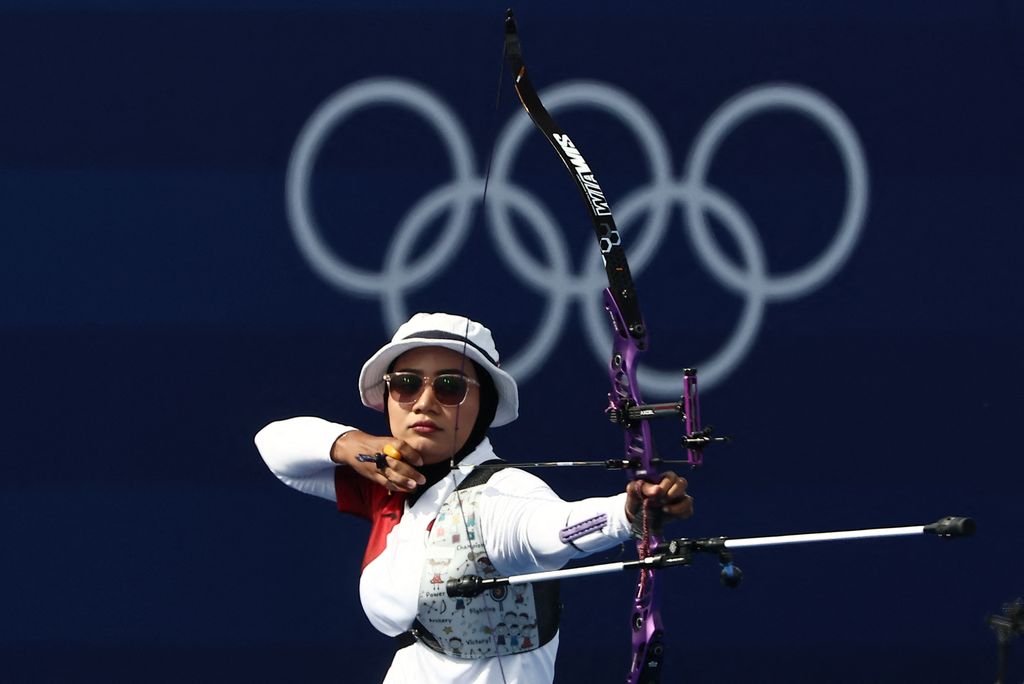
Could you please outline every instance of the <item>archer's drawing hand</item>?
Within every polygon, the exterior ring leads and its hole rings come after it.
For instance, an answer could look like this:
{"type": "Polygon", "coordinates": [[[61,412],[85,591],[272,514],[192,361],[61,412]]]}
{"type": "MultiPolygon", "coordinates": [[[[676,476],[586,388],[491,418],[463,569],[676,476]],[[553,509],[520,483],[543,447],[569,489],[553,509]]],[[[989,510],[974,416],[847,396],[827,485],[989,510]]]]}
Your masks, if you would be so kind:
{"type": "Polygon", "coordinates": [[[361,475],[385,487],[390,491],[408,493],[426,482],[425,478],[414,466],[422,466],[422,458],[419,452],[401,440],[388,436],[376,436],[356,430],[352,430],[338,437],[332,446],[331,458],[334,462],[351,467],[361,475]],[[383,467],[379,468],[376,463],[358,460],[360,455],[375,455],[389,451],[401,457],[395,458],[388,454],[383,460],[383,467]]]}
{"type": "Polygon", "coordinates": [[[651,525],[654,532],[659,532],[662,523],[668,520],[689,518],[693,513],[693,498],[687,494],[687,480],[673,472],[668,471],[661,474],[659,482],[655,483],[638,480],[628,483],[626,489],[627,494],[626,513],[628,520],[633,524],[642,514],[643,501],[647,499],[650,512],[656,514],[651,516],[651,525]]]}

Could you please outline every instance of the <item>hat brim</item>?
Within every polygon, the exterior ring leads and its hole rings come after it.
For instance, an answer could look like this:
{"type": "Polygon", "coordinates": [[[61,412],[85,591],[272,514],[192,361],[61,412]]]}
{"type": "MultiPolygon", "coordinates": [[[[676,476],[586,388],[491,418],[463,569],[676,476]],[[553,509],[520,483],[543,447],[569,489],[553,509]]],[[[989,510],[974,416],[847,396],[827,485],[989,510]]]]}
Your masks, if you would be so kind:
{"type": "Polygon", "coordinates": [[[383,412],[384,383],[383,377],[394,360],[409,350],[422,347],[438,347],[452,350],[464,354],[485,369],[493,379],[498,395],[498,404],[491,427],[497,427],[514,421],[518,416],[518,388],[515,379],[509,374],[497,366],[480,351],[460,340],[453,340],[411,337],[387,344],[375,353],[363,366],[359,378],[359,389],[362,402],[365,406],[383,412]]]}

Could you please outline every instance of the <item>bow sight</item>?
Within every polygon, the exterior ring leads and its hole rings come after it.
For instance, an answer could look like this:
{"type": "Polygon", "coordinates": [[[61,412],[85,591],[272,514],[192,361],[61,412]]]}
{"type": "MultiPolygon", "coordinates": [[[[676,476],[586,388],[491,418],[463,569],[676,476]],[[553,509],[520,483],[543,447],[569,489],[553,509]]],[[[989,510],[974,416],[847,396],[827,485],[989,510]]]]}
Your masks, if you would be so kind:
{"type": "Polygon", "coordinates": [[[681,446],[689,452],[686,461],[665,461],[654,459],[657,463],[686,463],[694,467],[703,465],[703,449],[712,444],[729,442],[731,438],[727,436],[715,437],[711,426],[701,428],[697,382],[697,371],[693,368],[686,368],[683,372],[684,378],[683,393],[678,402],[654,404],[637,404],[627,399],[617,404],[609,394],[609,406],[606,410],[606,414],[612,423],[628,428],[638,421],[667,417],[678,417],[684,422],[686,433],[681,439],[681,446]]]}

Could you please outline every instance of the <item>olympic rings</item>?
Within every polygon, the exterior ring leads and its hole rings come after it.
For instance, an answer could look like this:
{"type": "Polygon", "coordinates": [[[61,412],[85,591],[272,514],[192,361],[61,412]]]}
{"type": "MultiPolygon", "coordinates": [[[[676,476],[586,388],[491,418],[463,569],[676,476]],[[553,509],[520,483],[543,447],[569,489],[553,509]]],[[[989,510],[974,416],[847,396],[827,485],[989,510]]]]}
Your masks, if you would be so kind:
{"type": "MultiPolygon", "coordinates": [[[[672,178],[670,152],[662,130],[647,109],[626,91],[598,81],[570,81],[546,89],[541,96],[550,112],[583,107],[600,110],[618,120],[635,137],[647,165],[648,181],[614,204],[620,230],[634,230],[629,249],[630,268],[636,278],[662,247],[674,208],[680,207],[692,249],[712,277],[726,289],[745,298],[740,317],[730,337],[712,357],[694,366],[701,368],[702,389],[709,389],[728,376],[750,351],[760,327],[766,303],[805,296],[823,286],[846,263],[862,232],[868,207],[868,174],[864,153],[855,130],[840,109],[821,94],[798,84],[778,83],[759,85],[736,95],[715,111],[694,140],[681,178],[672,178]],[[727,194],[707,184],[707,171],[719,146],[735,128],[753,116],[780,109],[803,115],[821,127],[838,150],[846,177],[846,201],[836,234],[823,253],[801,268],[782,275],[769,272],[762,242],[751,220],[727,194]],[[743,263],[734,263],[715,241],[706,219],[710,213],[731,235],[743,263]]],[[[452,262],[468,235],[474,206],[482,200],[484,179],[477,175],[473,151],[464,126],[442,99],[420,84],[397,78],[375,77],[356,82],[333,94],[317,108],[301,130],[292,151],[286,175],[286,206],[289,223],[300,250],[317,275],[345,293],[379,297],[386,326],[393,330],[409,317],[405,295],[429,284],[452,262]],[[381,272],[373,273],[347,263],[323,241],[311,207],[310,182],[317,155],[329,135],[356,110],[381,104],[405,108],[422,117],[440,136],[450,161],[453,177],[412,204],[386,249],[381,272]],[[436,222],[442,226],[430,248],[415,253],[421,234],[436,222]]],[[[522,383],[540,369],[560,337],[573,302],[580,302],[589,343],[602,365],[611,343],[600,293],[607,283],[589,234],[580,272],[574,275],[563,230],[535,195],[509,178],[516,156],[532,126],[524,111],[518,111],[503,129],[495,146],[487,195],[487,224],[499,258],[526,287],[548,298],[537,328],[523,349],[510,356],[504,367],[522,383]],[[540,261],[519,246],[511,218],[513,213],[533,231],[540,261]]],[[[649,397],[668,398],[678,396],[682,370],[658,370],[641,365],[638,379],[649,397]]]]}

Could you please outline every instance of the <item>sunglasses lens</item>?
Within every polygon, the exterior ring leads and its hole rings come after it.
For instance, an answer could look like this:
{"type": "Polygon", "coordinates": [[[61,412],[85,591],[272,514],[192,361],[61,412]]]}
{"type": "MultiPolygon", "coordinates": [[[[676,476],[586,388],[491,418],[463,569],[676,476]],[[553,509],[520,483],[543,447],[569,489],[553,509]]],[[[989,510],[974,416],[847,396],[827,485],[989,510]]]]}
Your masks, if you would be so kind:
{"type": "Polygon", "coordinates": [[[396,373],[389,376],[389,386],[391,395],[394,400],[400,403],[408,403],[414,401],[421,391],[423,384],[423,378],[413,373],[396,373]]]}
{"type": "Polygon", "coordinates": [[[440,375],[433,380],[433,388],[435,395],[440,403],[444,405],[453,406],[459,405],[466,397],[468,386],[464,378],[458,375],[440,375]]]}

